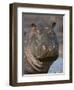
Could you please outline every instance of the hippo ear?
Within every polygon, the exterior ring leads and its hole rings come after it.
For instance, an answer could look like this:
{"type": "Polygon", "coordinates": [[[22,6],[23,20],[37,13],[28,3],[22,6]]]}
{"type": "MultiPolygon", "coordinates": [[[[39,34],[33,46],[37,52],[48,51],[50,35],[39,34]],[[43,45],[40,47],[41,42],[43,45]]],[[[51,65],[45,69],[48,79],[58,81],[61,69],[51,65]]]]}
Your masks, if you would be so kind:
{"type": "Polygon", "coordinates": [[[35,27],[37,26],[33,23],[32,22],[31,27],[35,27]]]}
{"type": "Polygon", "coordinates": [[[53,22],[52,24],[52,28],[54,28],[56,26],[56,22],[53,22]]]}

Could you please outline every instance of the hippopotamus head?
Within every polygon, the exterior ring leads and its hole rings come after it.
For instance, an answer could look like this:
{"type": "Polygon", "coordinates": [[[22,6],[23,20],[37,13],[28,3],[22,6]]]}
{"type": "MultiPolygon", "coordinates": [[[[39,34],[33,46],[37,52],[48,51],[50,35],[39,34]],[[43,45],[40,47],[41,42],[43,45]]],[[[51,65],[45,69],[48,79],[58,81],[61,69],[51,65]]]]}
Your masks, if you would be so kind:
{"type": "Polygon", "coordinates": [[[26,55],[27,63],[25,59],[26,67],[28,66],[28,68],[26,68],[26,71],[30,73],[43,73],[48,72],[48,70],[53,61],[55,61],[57,59],[58,55],[59,48],[58,47],[58,43],[56,35],[54,31],[54,28],[56,24],[55,22],[51,24],[50,25],[42,23],[36,23],[38,24],[32,23],[31,26],[31,32],[29,33],[29,37],[27,45],[26,49],[27,48],[29,49],[25,50],[25,54],[28,50],[28,54],[30,54],[28,57],[26,53],[26,55]]]}
{"type": "Polygon", "coordinates": [[[32,29],[35,29],[34,33],[35,32],[31,37],[30,40],[31,41],[29,45],[30,45],[30,48],[32,53],[34,57],[41,60],[46,60],[42,58],[47,58],[47,60],[53,60],[53,58],[56,59],[58,55],[58,43],[56,35],[53,29],[55,25],[55,24],[54,22],[52,26],[47,25],[39,24],[38,25],[32,24],[32,29]]]}

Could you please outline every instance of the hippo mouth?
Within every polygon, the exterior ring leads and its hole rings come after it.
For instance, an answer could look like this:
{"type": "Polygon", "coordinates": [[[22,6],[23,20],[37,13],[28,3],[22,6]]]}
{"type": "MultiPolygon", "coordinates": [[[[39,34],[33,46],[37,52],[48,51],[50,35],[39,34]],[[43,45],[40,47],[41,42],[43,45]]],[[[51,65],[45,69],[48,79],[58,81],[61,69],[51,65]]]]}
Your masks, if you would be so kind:
{"type": "Polygon", "coordinates": [[[45,62],[48,61],[53,61],[57,59],[58,57],[58,55],[53,56],[55,57],[46,57],[40,58],[36,58],[37,60],[45,62]]]}

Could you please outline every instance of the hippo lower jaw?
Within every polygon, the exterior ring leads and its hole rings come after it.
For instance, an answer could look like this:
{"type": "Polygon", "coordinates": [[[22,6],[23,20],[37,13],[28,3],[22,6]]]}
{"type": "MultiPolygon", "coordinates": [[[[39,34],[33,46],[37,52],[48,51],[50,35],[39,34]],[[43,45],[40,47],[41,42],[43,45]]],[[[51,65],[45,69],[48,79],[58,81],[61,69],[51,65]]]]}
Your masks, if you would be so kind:
{"type": "Polygon", "coordinates": [[[42,58],[36,58],[36,59],[44,62],[49,61],[53,61],[57,59],[58,57],[58,55],[55,55],[55,56],[42,58]]]}
{"type": "Polygon", "coordinates": [[[36,72],[39,73],[48,73],[48,71],[53,62],[58,58],[58,55],[54,56],[56,57],[49,57],[41,58],[37,58],[38,62],[39,65],[35,65],[36,69],[37,68],[36,72]]]}

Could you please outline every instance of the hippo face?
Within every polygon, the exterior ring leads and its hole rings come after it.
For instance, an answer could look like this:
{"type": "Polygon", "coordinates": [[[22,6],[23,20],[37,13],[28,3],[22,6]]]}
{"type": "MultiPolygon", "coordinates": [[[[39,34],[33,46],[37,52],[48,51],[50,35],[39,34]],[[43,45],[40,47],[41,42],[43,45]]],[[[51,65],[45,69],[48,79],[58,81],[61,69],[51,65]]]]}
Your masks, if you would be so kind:
{"type": "Polygon", "coordinates": [[[25,55],[26,59],[25,60],[26,72],[31,73],[43,73],[48,72],[49,66],[50,64],[51,66],[52,62],[56,60],[58,56],[58,50],[59,52],[58,47],[58,43],[56,35],[53,29],[55,25],[55,23],[54,23],[50,25],[36,24],[38,25],[34,24],[30,25],[32,26],[31,33],[30,31],[29,38],[27,44],[26,50],[25,51],[25,55]]]}
{"type": "MultiPolygon", "coordinates": [[[[45,26],[39,26],[41,25],[38,26],[34,25],[35,27],[34,26],[35,32],[34,34],[33,32],[33,34],[30,39],[32,39],[29,41],[31,41],[29,45],[30,45],[30,48],[32,53],[34,57],[38,59],[47,58],[51,58],[52,56],[52,58],[58,56],[58,44],[56,35],[54,31],[53,32],[53,27],[45,26]]],[[[48,59],[50,60],[52,59],[48,59]]]]}

